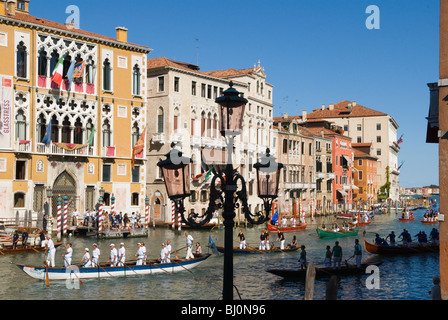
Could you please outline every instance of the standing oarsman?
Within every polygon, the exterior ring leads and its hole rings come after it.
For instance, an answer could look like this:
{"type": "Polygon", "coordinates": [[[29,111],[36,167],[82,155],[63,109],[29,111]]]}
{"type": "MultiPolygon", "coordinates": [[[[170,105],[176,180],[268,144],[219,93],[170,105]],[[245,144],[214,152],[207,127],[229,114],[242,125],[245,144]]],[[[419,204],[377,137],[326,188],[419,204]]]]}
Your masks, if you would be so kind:
{"type": "Polygon", "coordinates": [[[71,243],[68,243],[66,246],[66,250],[64,254],[62,255],[64,258],[64,266],[67,267],[71,265],[73,251],[71,243]]]}
{"type": "Polygon", "coordinates": [[[118,259],[117,258],[118,254],[117,249],[116,250],[114,243],[110,244],[110,249],[111,247],[110,254],[110,259],[107,261],[110,262],[110,266],[115,266],[117,262],[118,259]]]}
{"type": "Polygon", "coordinates": [[[242,249],[246,249],[246,242],[245,237],[241,229],[240,229],[238,234],[237,237],[239,237],[239,248],[242,249]]]}
{"type": "Polygon", "coordinates": [[[190,259],[190,258],[194,259],[194,256],[192,252],[192,248],[194,240],[192,236],[187,232],[185,232],[186,240],[187,250],[187,254],[185,259],[190,259]]]}
{"type": "Polygon", "coordinates": [[[277,241],[280,241],[280,249],[283,250],[284,250],[285,237],[284,236],[283,232],[280,231],[280,229],[278,230],[277,241]]]}
{"type": "Polygon", "coordinates": [[[126,258],[125,259],[126,254],[126,250],[124,246],[124,243],[120,243],[120,247],[118,251],[118,266],[124,266],[124,265],[126,258]]]}
{"type": "Polygon", "coordinates": [[[92,259],[92,266],[96,267],[99,264],[100,252],[99,248],[98,248],[96,243],[93,244],[92,259]]]}

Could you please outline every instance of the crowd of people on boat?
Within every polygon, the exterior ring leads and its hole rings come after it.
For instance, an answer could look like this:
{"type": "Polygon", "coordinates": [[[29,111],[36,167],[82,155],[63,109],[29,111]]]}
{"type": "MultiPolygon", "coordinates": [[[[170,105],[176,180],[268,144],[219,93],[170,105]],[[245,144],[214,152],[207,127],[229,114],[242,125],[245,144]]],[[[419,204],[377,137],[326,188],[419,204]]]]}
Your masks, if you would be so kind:
{"type": "MultiPolygon", "coordinates": [[[[125,266],[126,258],[126,252],[125,243],[120,242],[118,249],[114,243],[110,243],[110,250],[108,259],[104,264],[108,266],[125,266]]],[[[82,267],[96,267],[100,266],[100,261],[101,253],[97,243],[93,243],[91,250],[86,247],[82,258],[78,264],[82,267]]],[[[42,230],[38,237],[45,237],[41,240],[42,246],[44,246],[47,253],[45,264],[50,267],[55,267],[55,254],[56,250],[54,242],[49,234],[45,235],[42,230]]],[[[160,264],[171,263],[171,255],[174,251],[176,255],[176,259],[178,259],[177,250],[172,250],[171,241],[169,240],[161,244],[161,249],[160,254],[155,261],[160,264]]],[[[193,259],[197,256],[202,254],[202,249],[200,243],[196,241],[196,247],[193,254],[193,248],[194,238],[187,232],[185,232],[187,253],[184,259],[193,259]]],[[[148,261],[147,250],[146,246],[144,242],[138,242],[134,256],[136,260],[134,265],[146,265],[148,261]]],[[[64,253],[62,255],[65,268],[66,267],[72,265],[73,249],[71,243],[67,243],[64,253]]]]}
{"type": "MultiPolygon", "coordinates": [[[[407,229],[403,229],[403,233],[402,231],[398,238],[393,230],[386,238],[379,237],[381,236],[376,232],[374,243],[379,246],[396,246],[396,238],[401,239],[402,245],[406,246],[410,246],[413,242],[412,236],[407,229]]],[[[414,237],[417,238],[417,244],[424,246],[430,244],[435,245],[439,245],[439,231],[435,228],[433,228],[430,233],[428,239],[428,236],[424,230],[418,232],[414,237]]]]}
{"type": "Polygon", "coordinates": [[[431,209],[426,211],[423,216],[423,221],[438,221],[438,211],[436,210],[431,209]]]}
{"type": "MultiPolygon", "coordinates": [[[[117,212],[113,211],[103,211],[102,216],[102,226],[103,230],[112,229],[118,232],[119,230],[128,229],[130,233],[133,229],[140,228],[144,228],[144,223],[139,211],[128,214],[121,211],[117,212]]],[[[80,225],[86,226],[90,226],[94,228],[98,228],[99,214],[99,210],[91,210],[87,209],[83,214],[81,219],[79,212],[75,209],[72,213],[73,225],[77,226],[80,225]]]]}
{"type": "Polygon", "coordinates": [[[404,219],[409,220],[414,218],[413,211],[411,210],[403,210],[401,214],[401,219],[404,219]]]}

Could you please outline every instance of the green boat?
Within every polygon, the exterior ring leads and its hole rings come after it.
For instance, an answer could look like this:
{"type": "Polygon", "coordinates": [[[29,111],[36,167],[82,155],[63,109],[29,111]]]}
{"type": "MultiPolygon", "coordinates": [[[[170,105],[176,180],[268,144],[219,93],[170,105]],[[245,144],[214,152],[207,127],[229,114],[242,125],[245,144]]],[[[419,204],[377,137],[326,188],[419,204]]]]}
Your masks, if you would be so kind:
{"type": "Polygon", "coordinates": [[[343,230],[338,231],[338,232],[331,230],[324,230],[320,227],[318,227],[317,230],[318,236],[321,238],[336,238],[341,237],[354,236],[358,235],[359,229],[358,227],[351,229],[347,231],[343,230]]]}

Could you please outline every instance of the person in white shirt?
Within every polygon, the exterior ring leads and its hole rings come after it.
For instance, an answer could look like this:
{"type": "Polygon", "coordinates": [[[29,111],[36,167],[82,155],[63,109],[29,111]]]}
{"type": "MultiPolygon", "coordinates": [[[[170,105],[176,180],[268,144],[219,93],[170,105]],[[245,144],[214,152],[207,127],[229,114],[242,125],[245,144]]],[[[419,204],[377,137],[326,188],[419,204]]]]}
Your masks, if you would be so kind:
{"type": "Polygon", "coordinates": [[[124,243],[120,243],[120,247],[118,251],[118,266],[124,266],[124,265],[126,258],[126,250],[124,246],[124,243]]]}
{"type": "Polygon", "coordinates": [[[143,265],[143,261],[145,258],[145,253],[141,243],[139,243],[137,244],[138,248],[137,253],[134,255],[138,258],[137,259],[136,265],[143,265]]]}
{"type": "Polygon", "coordinates": [[[110,254],[110,259],[107,261],[110,262],[110,266],[115,266],[117,262],[117,259],[118,253],[116,249],[114,244],[110,244],[110,249],[111,247],[110,254]]]}
{"type": "Polygon", "coordinates": [[[145,245],[143,241],[141,244],[144,255],[143,265],[146,265],[147,255],[147,250],[145,245]]]}
{"type": "Polygon", "coordinates": [[[171,241],[169,240],[167,240],[166,251],[167,252],[166,257],[166,263],[170,263],[171,262],[170,258],[171,250],[172,252],[171,241]]]}
{"type": "Polygon", "coordinates": [[[73,251],[71,243],[68,243],[66,246],[66,250],[62,257],[64,257],[64,266],[67,267],[71,265],[73,251]]]}
{"type": "Polygon", "coordinates": [[[187,254],[185,259],[190,259],[190,258],[194,259],[194,256],[192,252],[192,248],[194,240],[194,238],[187,232],[185,232],[186,240],[187,250],[187,254]]]}
{"type": "Polygon", "coordinates": [[[47,235],[47,237],[46,250],[48,251],[47,260],[47,264],[48,266],[55,267],[55,253],[56,249],[50,235],[47,235]]]}
{"type": "Polygon", "coordinates": [[[99,263],[100,254],[100,250],[98,248],[96,243],[93,244],[92,259],[92,266],[96,267],[99,263]]]}
{"type": "Polygon", "coordinates": [[[160,263],[166,263],[166,248],[165,243],[162,243],[161,248],[160,258],[158,259],[160,259],[160,263]]]}
{"type": "Polygon", "coordinates": [[[84,251],[84,255],[82,259],[81,260],[80,264],[82,264],[82,267],[91,267],[92,265],[92,263],[90,259],[89,249],[87,248],[85,248],[84,251]]]}
{"type": "Polygon", "coordinates": [[[286,228],[287,226],[287,221],[286,217],[283,217],[281,221],[282,223],[282,228],[286,228]]]}

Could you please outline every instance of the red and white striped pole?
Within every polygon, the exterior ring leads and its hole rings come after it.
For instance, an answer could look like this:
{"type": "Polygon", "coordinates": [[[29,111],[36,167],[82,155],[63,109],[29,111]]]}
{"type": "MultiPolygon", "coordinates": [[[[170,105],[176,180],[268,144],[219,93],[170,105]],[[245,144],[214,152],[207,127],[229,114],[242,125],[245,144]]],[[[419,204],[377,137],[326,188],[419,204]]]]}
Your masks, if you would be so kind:
{"type": "Polygon", "coordinates": [[[178,231],[181,231],[181,214],[182,213],[178,212],[178,231]]]}
{"type": "Polygon", "coordinates": [[[174,231],[175,227],[175,205],[174,201],[171,200],[172,210],[172,228],[174,231]]]}
{"type": "Polygon", "coordinates": [[[98,235],[101,235],[102,230],[102,226],[103,214],[102,216],[103,199],[101,195],[99,199],[98,214],[98,235]]]}
{"type": "Polygon", "coordinates": [[[64,208],[63,225],[63,234],[66,234],[67,232],[67,227],[68,209],[68,197],[66,196],[64,196],[64,208]]]}
{"type": "Polygon", "coordinates": [[[147,196],[145,199],[145,228],[148,228],[149,224],[149,199],[147,196]]]}
{"type": "Polygon", "coordinates": [[[61,224],[61,209],[62,199],[59,194],[57,201],[57,237],[59,241],[61,238],[62,225],[61,224]]]}
{"type": "Polygon", "coordinates": [[[115,197],[112,193],[111,202],[111,213],[114,213],[115,211],[115,197]]]}

